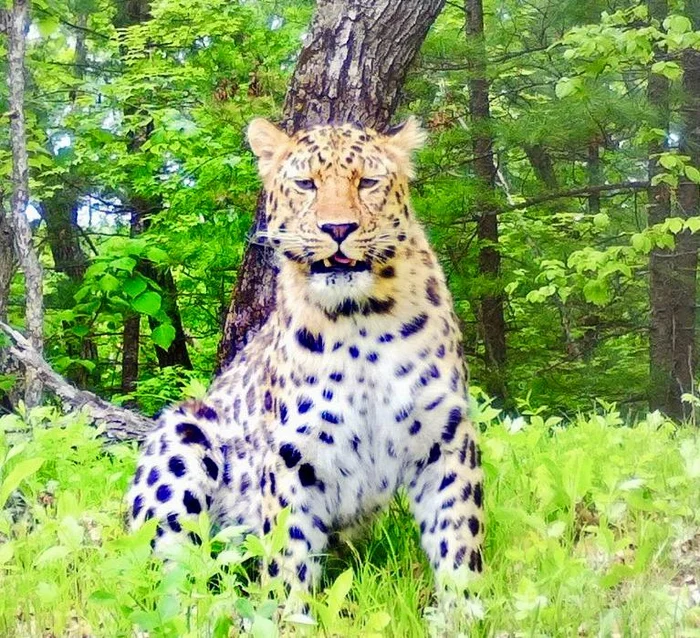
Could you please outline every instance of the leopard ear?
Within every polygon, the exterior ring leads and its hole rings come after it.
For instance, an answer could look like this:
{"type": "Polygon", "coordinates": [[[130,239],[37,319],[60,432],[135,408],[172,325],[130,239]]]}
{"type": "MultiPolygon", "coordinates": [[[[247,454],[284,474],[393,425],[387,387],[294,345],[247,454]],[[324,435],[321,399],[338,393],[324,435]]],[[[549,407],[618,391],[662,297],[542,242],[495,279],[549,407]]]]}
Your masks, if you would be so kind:
{"type": "Polygon", "coordinates": [[[387,135],[387,142],[389,146],[394,153],[400,170],[411,180],[414,176],[414,168],[411,160],[413,152],[423,146],[427,138],[427,133],[421,126],[417,118],[411,116],[405,122],[390,129],[387,135]]]}
{"type": "Polygon", "coordinates": [[[247,138],[253,153],[257,156],[259,173],[263,179],[267,177],[274,167],[275,159],[286,148],[290,138],[281,130],[264,118],[255,118],[249,124],[247,130],[247,138]]]}

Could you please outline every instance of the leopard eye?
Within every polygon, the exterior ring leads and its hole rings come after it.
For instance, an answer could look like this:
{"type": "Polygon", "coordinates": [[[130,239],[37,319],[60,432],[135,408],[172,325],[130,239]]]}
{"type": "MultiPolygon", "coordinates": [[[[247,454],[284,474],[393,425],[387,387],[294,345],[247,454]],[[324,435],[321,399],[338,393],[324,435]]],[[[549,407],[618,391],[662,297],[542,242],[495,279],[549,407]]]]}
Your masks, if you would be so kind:
{"type": "Polygon", "coordinates": [[[313,190],[316,188],[313,179],[297,179],[294,180],[297,187],[303,190],[313,190]]]}
{"type": "Polygon", "coordinates": [[[359,188],[362,189],[367,189],[372,187],[376,185],[379,181],[378,179],[372,178],[368,178],[364,177],[366,178],[361,178],[359,182],[359,188]]]}

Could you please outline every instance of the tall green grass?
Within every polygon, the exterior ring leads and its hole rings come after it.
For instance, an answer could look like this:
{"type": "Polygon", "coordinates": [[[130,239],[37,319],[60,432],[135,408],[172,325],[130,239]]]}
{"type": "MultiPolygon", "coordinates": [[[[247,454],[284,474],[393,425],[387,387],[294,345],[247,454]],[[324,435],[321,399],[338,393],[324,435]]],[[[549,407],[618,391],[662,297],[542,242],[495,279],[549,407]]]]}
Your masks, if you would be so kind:
{"type": "MultiPolygon", "coordinates": [[[[323,590],[310,602],[316,626],[295,622],[278,623],[276,610],[284,595],[278,582],[260,585],[250,564],[283,543],[284,529],[264,539],[237,540],[239,530],[227,530],[200,548],[185,548],[166,568],[150,556],[149,542],[154,529],[150,525],[133,535],[125,534],[123,497],[135,464],[135,445],[109,444],[79,416],[61,416],[51,408],[39,408],[23,418],[8,415],[0,419],[0,636],[130,636],[146,630],[150,636],[315,635],[354,636],[456,636],[459,632],[434,606],[432,579],[406,504],[400,499],[360,538],[343,545],[326,560],[323,590]]],[[[654,413],[636,424],[625,424],[613,405],[566,422],[539,413],[503,419],[487,403],[476,407],[475,419],[484,430],[482,443],[487,483],[487,572],[478,586],[478,595],[465,604],[472,619],[464,634],[479,636],[700,636],[700,436],[694,427],[675,425],[654,413]]],[[[208,527],[204,517],[197,526],[208,527]]]]}

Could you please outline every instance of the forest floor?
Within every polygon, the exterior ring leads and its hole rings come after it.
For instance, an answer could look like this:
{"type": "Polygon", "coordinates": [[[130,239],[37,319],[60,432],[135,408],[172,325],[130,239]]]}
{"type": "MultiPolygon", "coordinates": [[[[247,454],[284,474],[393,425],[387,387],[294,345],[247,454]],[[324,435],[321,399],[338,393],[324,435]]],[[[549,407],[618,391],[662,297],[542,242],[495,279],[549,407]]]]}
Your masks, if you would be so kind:
{"type": "MultiPolygon", "coordinates": [[[[251,562],[280,544],[283,533],[231,543],[239,530],[224,529],[212,543],[221,550],[213,558],[210,543],[183,551],[166,569],[149,555],[150,526],[131,536],[124,532],[124,495],[135,465],[136,447],[130,444],[105,444],[97,431],[73,416],[60,416],[49,407],[35,410],[28,417],[4,416],[0,423],[0,636],[238,636],[315,635],[338,636],[457,636],[433,606],[431,577],[419,545],[417,532],[401,499],[353,545],[347,545],[327,560],[323,590],[310,603],[318,626],[273,622],[281,589],[276,582],[263,589],[251,574],[251,562]]],[[[487,572],[466,607],[472,619],[465,636],[700,636],[700,431],[696,426],[677,426],[656,414],[627,425],[611,405],[568,422],[538,414],[502,419],[486,404],[475,413],[484,430],[482,441],[487,482],[487,572]]],[[[208,525],[202,517],[197,529],[208,525]]]]}

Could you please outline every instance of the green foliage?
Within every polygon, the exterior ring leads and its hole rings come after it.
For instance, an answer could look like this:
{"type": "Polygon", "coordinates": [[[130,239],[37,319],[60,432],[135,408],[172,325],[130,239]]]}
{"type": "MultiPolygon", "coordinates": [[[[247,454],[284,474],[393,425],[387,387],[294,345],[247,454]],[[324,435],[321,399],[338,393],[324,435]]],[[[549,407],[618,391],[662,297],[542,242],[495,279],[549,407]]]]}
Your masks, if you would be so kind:
{"type": "MultiPolygon", "coordinates": [[[[125,534],[123,495],[135,465],[136,447],[125,444],[103,445],[99,432],[75,416],[62,417],[48,407],[25,415],[0,418],[0,495],[10,501],[0,512],[0,634],[30,634],[46,628],[58,635],[72,631],[125,636],[136,627],[155,636],[226,636],[239,629],[245,635],[419,636],[443,622],[431,607],[431,579],[407,505],[402,499],[344,554],[328,558],[324,588],[309,601],[318,626],[309,625],[309,618],[296,615],[277,625],[277,608],[284,603],[284,590],[276,579],[265,585],[250,577],[249,564],[282,548],[287,535],[283,519],[266,538],[243,537],[240,527],[211,531],[205,515],[190,527],[204,539],[202,546],[182,545],[171,551],[168,569],[151,555],[150,541],[155,532],[155,520],[132,534],[125,534]]],[[[503,417],[474,389],[473,418],[484,429],[483,446],[488,500],[487,571],[467,612],[473,617],[469,635],[480,636],[518,632],[553,635],[639,635],[694,634],[700,623],[699,607],[693,606],[686,580],[700,568],[697,540],[700,536],[700,437],[696,428],[679,427],[652,413],[633,425],[625,423],[615,405],[604,405],[569,422],[523,401],[520,416],[503,417]]]]}

